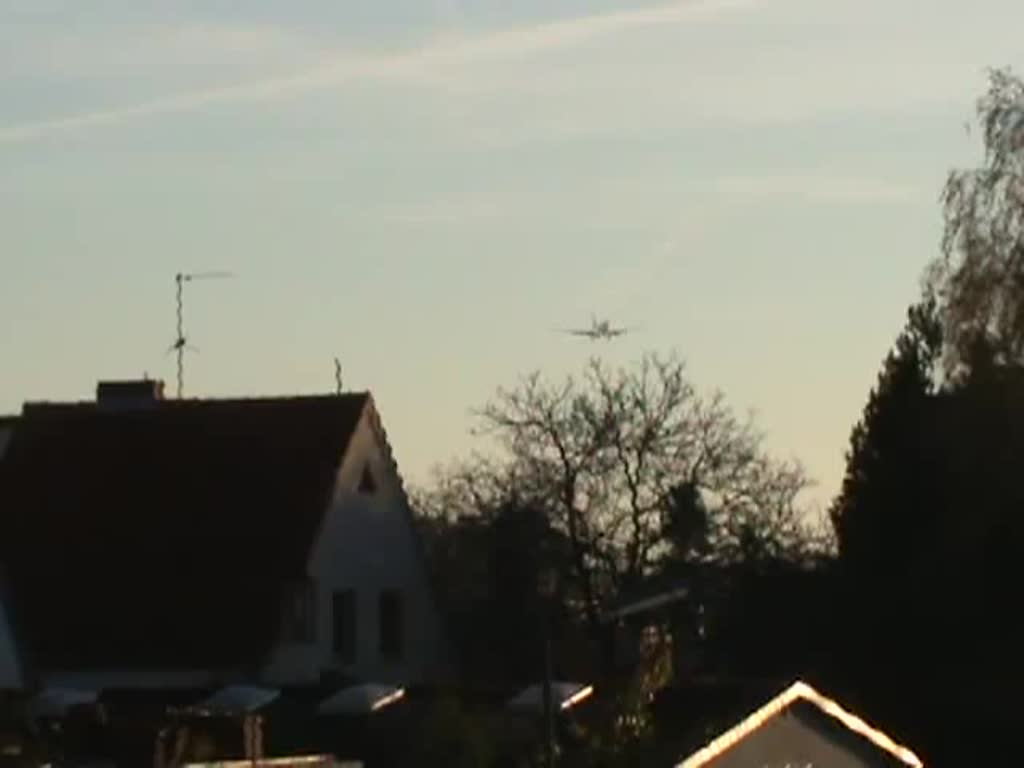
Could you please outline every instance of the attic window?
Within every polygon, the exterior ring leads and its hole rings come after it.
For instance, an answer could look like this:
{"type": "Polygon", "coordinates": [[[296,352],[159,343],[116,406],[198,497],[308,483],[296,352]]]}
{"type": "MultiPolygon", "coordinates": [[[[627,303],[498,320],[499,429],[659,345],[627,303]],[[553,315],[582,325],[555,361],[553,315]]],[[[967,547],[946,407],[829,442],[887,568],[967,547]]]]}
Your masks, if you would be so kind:
{"type": "Polygon", "coordinates": [[[372,494],[377,490],[376,482],[370,469],[369,464],[364,466],[362,475],[359,483],[358,490],[361,493],[372,494]]]}

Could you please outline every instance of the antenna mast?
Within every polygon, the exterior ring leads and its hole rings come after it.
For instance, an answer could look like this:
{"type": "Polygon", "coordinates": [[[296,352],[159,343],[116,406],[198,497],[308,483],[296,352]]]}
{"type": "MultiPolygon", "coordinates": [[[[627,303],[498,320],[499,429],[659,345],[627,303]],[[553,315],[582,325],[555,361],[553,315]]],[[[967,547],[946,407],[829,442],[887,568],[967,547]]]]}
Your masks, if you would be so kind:
{"type": "Polygon", "coordinates": [[[183,315],[183,284],[193,280],[226,278],[233,277],[233,273],[215,271],[213,272],[189,273],[179,273],[175,274],[176,294],[176,338],[169,351],[176,351],[177,359],[177,398],[181,399],[183,395],[184,381],[184,352],[187,347],[194,349],[187,344],[187,340],[184,334],[183,315]]]}
{"type": "Polygon", "coordinates": [[[335,372],[336,394],[340,396],[343,392],[342,382],[341,367],[340,360],[336,356],[334,359],[335,372]]]}

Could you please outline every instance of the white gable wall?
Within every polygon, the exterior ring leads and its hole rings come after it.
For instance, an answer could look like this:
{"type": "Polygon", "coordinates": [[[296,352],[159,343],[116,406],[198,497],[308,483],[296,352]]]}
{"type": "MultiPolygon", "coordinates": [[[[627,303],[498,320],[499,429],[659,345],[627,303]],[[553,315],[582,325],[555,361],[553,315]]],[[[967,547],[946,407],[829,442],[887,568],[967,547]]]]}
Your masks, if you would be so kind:
{"type": "MultiPolygon", "coordinates": [[[[854,734],[842,734],[850,739],[846,742],[836,739],[834,732],[815,725],[813,721],[806,721],[788,711],[782,711],[706,764],[710,768],[747,768],[751,766],[827,766],[831,768],[873,768],[880,765],[897,765],[898,761],[854,734]]],[[[828,716],[821,714],[823,721],[828,716]]]]}
{"type": "Polygon", "coordinates": [[[398,481],[366,413],[353,435],[338,476],[334,501],[324,520],[319,540],[310,561],[309,572],[317,587],[316,636],[313,643],[280,647],[264,673],[268,682],[281,683],[316,680],[325,668],[376,682],[408,683],[436,678],[443,668],[444,650],[441,627],[411,519],[398,481]],[[357,615],[356,627],[357,651],[355,663],[344,667],[333,653],[333,593],[351,588],[356,593],[357,615]],[[401,593],[403,635],[401,660],[393,662],[382,659],[378,651],[378,601],[381,590],[395,589],[401,593]],[[372,495],[358,493],[359,481],[368,462],[377,488],[372,495]]]}

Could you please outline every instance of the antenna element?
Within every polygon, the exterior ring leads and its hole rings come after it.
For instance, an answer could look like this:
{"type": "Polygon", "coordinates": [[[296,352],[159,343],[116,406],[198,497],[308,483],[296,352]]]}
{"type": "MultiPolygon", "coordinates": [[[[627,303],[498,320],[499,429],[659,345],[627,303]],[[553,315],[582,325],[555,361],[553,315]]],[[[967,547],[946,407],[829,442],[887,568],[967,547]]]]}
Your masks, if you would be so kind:
{"type": "Polygon", "coordinates": [[[233,273],[218,271],[190,273],[179,273],[175,274],[176,294],[176,326],[177,334],[174,342],[168,351],[177,351],[177,398],[181,399],[183,395],[184,383],[184,352],[186,348],[199,351],[189,345],[184,333],[183,318],[183,283],[203,279],[213,279],[233,277],[233,273]]]}

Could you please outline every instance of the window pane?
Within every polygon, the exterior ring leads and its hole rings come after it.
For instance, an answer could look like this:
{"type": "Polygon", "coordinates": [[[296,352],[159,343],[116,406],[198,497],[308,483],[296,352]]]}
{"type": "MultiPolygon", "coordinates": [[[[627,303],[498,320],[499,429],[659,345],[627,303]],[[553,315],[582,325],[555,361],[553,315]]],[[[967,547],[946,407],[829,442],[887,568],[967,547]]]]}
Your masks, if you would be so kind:
{"type": "Polygon", "coordinates": [[[386,590],[380,593],[379,604],[379,651],[383,657],[394,660],[400,658],[402,653],[402,639],[403,635],[401,594],[395,590],[386,590]]]}
{"type": "Polygon", "coordinates": [[[356,658],[357,631],[356,618],[356,593],[352,590],[339,591],[333,594],[333,651],[344,663],[353,663],[356,658]]]}
{"type": "Polygon", "coordinates": [[[373,494],[376,490],[376,482],[371,471],[369,464],[364,466],[358,489],[360,493],[373,494]]]}

